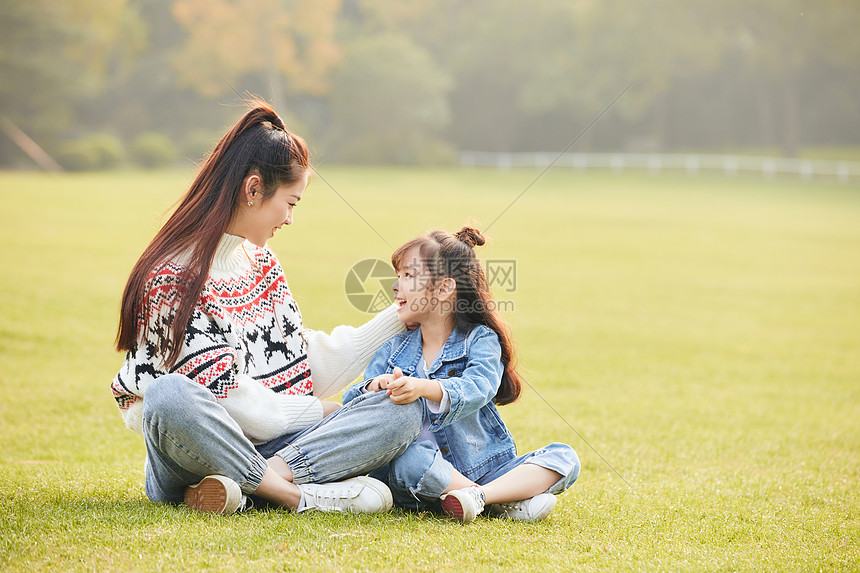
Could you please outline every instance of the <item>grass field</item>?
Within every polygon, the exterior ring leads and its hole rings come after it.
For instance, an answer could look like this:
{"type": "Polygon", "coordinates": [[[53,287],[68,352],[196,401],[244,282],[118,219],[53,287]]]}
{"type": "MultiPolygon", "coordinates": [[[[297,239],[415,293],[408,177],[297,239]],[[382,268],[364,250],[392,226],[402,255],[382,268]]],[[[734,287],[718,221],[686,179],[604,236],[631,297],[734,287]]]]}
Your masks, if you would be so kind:
{"type": "MultiPolygon", "coordinates": [[[[434,517],[403,514],[352,516],[265,511],[220,518],[148,503],[143,492],[143,442],[123,426],[108,388],[122,358],[112,350],[119,298],[130,268],[192,176],[190,172],[69,175],[0,174],[0,546],[0,569],[11,571],[253,570],[528,571],[600,570],[858,570],[860,561],[860,189],[822,184],[552,172],[545,175],[491,226],[482,257],[517,261],[517,290],[495,293],[515,306],[508,314],[530,386],[519,403],[501,408],[522,452],[556,440],[572,444],[584,462],[580,480],[561,499],[551,518],[535,525],[480,518],[469,526],[434,517]]],[[[309,327],[323,329],[368,318],[348,303],[342,283],[351,265],[364,258],[388,258],[393,248],[429,228],[456,228],[470,220],[486,228],[529,184],[538,172],[325,168],[306,193],[293,226],[272,240],[309,327]]]]}

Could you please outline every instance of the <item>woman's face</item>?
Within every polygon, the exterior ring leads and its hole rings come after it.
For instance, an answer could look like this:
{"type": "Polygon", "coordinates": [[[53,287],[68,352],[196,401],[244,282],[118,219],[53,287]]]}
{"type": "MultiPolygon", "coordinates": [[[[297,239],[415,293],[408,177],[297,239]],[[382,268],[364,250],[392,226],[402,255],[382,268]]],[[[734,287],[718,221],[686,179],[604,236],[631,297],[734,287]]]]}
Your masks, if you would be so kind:
{"type": "Polygon", "coordinates": [[[282,185],[267,199],[256,199],[252,207],[242,208],[243,212],[234,234],[242,236],[257,246],[263,247],[283,225],[291,225],[293,218],[293,209],[300,200],[307,185],[309,173],[306,174],[295,183],[282,185]]]}

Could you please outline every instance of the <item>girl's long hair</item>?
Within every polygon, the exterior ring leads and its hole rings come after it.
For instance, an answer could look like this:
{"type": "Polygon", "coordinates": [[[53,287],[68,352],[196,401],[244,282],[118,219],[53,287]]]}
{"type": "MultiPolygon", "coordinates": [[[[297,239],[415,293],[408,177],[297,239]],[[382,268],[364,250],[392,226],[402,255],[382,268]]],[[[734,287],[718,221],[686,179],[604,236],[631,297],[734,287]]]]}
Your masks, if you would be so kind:
{"type": "Polygon", "coordinates": [[[261,177],[263,201],[271,197],[281,185],[294,183],[302,178],[310,167],[308,149],[304,140],[286,129],[284,123],[271,106],[261,100],[254,99],[248,102],[250,110],[230,128],[205,161],[190,188],[167,221],[145,250],[132,270],[123,294],[116,346],[118,351],[134,351],[147,336],[148,279],[164,264],[179,253],[184,255],[176,294],[175,319],[170,323],[168,332],[159,334],[156,350],[167,368],[172,368],[180,356],[187,326],[207,279],[216,249],[238,206],[244,178],[253,172],[261,177]]]}
{"type": "Polygon", "coordinates": [[[391,260],[395,269],[408,262],[403,259],[411,249],[417,248],[420,257],[430,275],[430,286],[445,278],[452,278],[456,284],[456,299],[453,306],[456,327],[467,331],[476,325],[485,325],[497,334],[501,348],[501,359],[504,369],[499,389],[493,402],[498,405],[510,404],[519,398],[522,388],[522,380],[517,371],[516,355],[509,327],[497,311],[481,264],[473,248],[483,245],[485,240],[480,231],[471,227],[464,227],[455,234],[443,231],[434,231],[408,242],[395,251],[391,260]]]}

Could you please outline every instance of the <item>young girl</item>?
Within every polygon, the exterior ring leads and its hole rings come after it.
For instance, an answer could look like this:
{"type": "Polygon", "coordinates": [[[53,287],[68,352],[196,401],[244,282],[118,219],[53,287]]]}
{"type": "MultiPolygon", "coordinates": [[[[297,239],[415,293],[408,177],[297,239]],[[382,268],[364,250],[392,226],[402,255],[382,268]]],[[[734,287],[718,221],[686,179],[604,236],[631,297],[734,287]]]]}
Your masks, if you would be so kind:
{"type": "Polygon", "coordinates": [[[474,247],[485,243],[478,230],[467,227],[455,234],[435,231],[406,243],[393,254],[392,261],[398,278],[393,287],[400,321],[419,324],[419,328],[393,336],[374,355],[365,372],[365,381],[347,390],[343,400],[345,405],[367,394],[384,393],[396,404],[423,402],[427,410],[424,430],[402,455],[371,475],[389,483],[397,506],[413,510],[440,508],[444,513],[468,523],[483,511],[517,520],[538,521],[548,516],[557,502],[554,495],[565,491],[578,477],[580,465],[577,455],[568,445],[556,443],[517,458],[514,441],[494,406],[514,402],[521,392],[521,380],[516,370],[513,346],[508,329],[496,311],[474,247]]]}
{"type": "Polygon", "coordinates": [[[302,318],[279,263],[266,241],[292,222],[294,209],[304,194],[311,170],[306,142],[288,130],[272,108],[260,101],[232,127],[212,151],[183,200],[135,264],[123,295],[117,349],[126,352],[124,364],[112,383],[113,394],[128,427],[144,435],[147,455],[144,484],[148,497],[155,502],[180,503],[204,511],[230,513],[243,507],[243,499],[251,494],[287,508],[364,512],[388,510],[392,496],[385,484],[363,475],[402,453],[421,431],[423,411],[420,405],[396,405],[383,395],[342,408],[335,402],[321,402],[319,398],[334,395],[356,377],[382,342],[403,329],[392,306],[358,329],[340,325],[331,335],[303,328],[302,318]],[[395,428],[383,426],[393,419],[395,428]]]}

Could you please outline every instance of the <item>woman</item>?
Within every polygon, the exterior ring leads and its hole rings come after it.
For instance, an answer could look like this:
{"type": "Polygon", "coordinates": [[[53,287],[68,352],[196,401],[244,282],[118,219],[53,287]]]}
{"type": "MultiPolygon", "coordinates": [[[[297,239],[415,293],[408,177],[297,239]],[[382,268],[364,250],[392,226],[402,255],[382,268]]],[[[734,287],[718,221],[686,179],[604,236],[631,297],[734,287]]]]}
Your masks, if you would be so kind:
{"type": "Polygon", "coordinates": [[[391,507],[391,493],[383,483],[363,475],[400,455],[420,432],[423,411],[420,404],[396,405],[383,395],[371,395],[346,408],[319,399],[335,394],[361,373],[375,350],[402,327],[392,306],[359,328],[338,327],[329,335],[303,328],[301,315],[276,257],[265,245],[278,229],[292,222],[293,210],[305,191],[311,170],[306,142],[291,132],[269,105],[257,101],[218,143],[174,213],[145,250],[132,271],[123,295],[116,349],[127,352],[124,363],[111,388],[127,425],[144,436],[147,452],[145,487],[148,497],[155,502],[181,503],[198,510],[227,513],[240,509],[251,494],[273,504],[302,511],[309,509],[363,512],[384,511],[391,507]]]}

